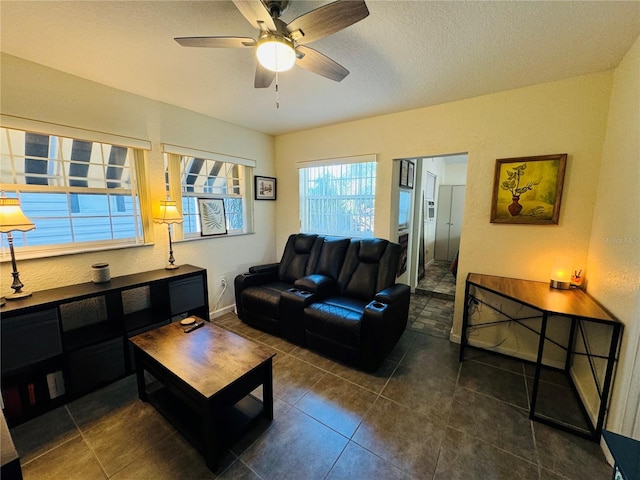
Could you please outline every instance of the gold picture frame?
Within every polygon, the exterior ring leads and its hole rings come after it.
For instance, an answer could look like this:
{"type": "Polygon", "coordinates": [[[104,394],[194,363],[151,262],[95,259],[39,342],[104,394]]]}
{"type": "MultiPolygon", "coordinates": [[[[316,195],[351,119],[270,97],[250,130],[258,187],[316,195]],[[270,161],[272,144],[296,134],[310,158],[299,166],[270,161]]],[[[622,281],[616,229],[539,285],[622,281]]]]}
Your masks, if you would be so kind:
{"type": "Polygon", "coordinates": [[[491,208],[491,223],[522,224],[544,225],[549,224],[558,224],[559,216],[567,158],[567,154],[555,154],[549,155],[500,159],[496,160],[491,208]]]}

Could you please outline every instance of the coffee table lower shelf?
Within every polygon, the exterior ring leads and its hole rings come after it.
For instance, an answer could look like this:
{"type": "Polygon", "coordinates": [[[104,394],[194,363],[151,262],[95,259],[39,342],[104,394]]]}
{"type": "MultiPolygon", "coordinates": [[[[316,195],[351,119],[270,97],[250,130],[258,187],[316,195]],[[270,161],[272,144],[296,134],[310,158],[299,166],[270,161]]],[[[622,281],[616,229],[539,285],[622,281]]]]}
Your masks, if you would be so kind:
{"type": "Polygon", "coordinates": [[[139,398],[150,403],[204,456],[207,466],[212,472],[217,470],[220,458],[226,448],[256,423],[261,416],[267,421],[273,420],[273,393],[272,360],[276,353],[270,349],[257,344],[208,322],[204,322],[203,327],[186,334],[178,323],[166,325],[130,338],[134,351],[139,398]],[[259,386],[262,390],[262,401],[252,394],[259,386]]]}
{"type": "MultiPolygon", "coordinates": [[[[204,424],[200,415],[187,405],[167,388],[158,382],[147,385],[147,391],[146,400],[165,418],[202,454],[206,456],[205,445],[205,433],[203,429],[204,424]]],[[[264,413],[264,407],[262,401],[253,395],[249,394],[224,412],[220,412],[216,435],[219,439],[224,439],[224,443],[220,447],[231,445],[238,440],[260,420],[264,413]]]]}

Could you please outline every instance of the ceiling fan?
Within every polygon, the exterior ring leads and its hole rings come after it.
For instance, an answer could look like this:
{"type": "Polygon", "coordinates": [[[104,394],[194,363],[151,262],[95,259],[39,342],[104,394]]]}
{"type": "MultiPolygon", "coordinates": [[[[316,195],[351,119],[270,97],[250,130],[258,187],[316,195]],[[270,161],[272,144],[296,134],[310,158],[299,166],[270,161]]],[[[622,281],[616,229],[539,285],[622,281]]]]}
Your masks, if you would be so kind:
{"type": "Polygon", "coordinates": [[[257,48],[258,61],[254,84],[254,88],[266,88],[270,86],[278,72],[290,69],[295,64],[309,71],[338,82],[342,80],[349,74],[348,70],[330,58],[305,45],[337,32],[367,17],[369,12],[364,0],[339,0],[313,10],[298,17],[286,25],[279,17],[288,8],[289,0],[233,0],[234,4],[246,19],[260,31],[257,41],[249,37],[222,37],[218,36],[200,37],[175,37],[176,42],[185,47],[228,48],[257,48]]]}

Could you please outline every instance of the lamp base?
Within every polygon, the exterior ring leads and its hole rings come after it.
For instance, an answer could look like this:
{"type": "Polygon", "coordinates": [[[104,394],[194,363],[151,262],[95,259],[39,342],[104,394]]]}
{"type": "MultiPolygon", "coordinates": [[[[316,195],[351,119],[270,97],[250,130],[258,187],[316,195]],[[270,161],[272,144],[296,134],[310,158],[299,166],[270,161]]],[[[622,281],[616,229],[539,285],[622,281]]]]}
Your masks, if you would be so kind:
{"type": "Polygon", "coordinates": [[[178,265],[170,264],[165,267],[166,270],[171,270],[178,269],[179,267],[178,265]]]}
{"type": "Polygon", "coordinates": [[[553,288],[557,289],[564,290],[570,289],[572,283],[568,282],[564,282],[552,279],[550,282],[550,287],[553,288]]]}
{"type": "Polygon", "coordinates": [[[8,294],[4,297],[8,300],[15,300],[20,299],[31,296],[33,292],[29,291],[22,291],[20,292],[16,292],[9,294],[8,294]]]}

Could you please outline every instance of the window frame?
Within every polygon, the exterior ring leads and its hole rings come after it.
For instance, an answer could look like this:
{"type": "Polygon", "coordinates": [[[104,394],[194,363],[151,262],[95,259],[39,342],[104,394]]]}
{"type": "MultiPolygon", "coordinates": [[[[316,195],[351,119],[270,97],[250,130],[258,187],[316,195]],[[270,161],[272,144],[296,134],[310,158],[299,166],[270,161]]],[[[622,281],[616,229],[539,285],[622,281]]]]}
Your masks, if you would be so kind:
{"type": "Polygon", "coordinates": [[[296,165],[298,169],[299,197],[299,210],[300,232],[305,233],[316,233],[337,236],[344,236],[362,238],[373,238],[375,235],[375,209],[377,174],[377,154],[366,154],[349,157],[345,157],[299,162],[296,165]],[[369,228],[362,230],[349,229],[322,231],[317,228],[311,228],[311,223],[309,219],[309,206],[308,201],[309,197],[306,193],[306,186],[309,182],[308,178],[302,178],[305,174],[304,169],[320,167],[341,167],[353,164],[364,164],[366,163],[372,164],[373,172],[372,176],[359,178],[365,180],[364,184],[370,188],[370,193],[358,193],[343,196],[346,200],[351,200],[364,197],[369,197],[368,200],[371,204],[370,211],[365,215],[358,215],[359,219],[357,223],[362,223],[369,224],[369,228]]]}
{"type": "MultiPolygon", "coordinates": [[[[165,188],[168,197],[175,201],[179,211],[183,212],[183,217],[194,215],[196,224],[196,231],[185,233],[185,228],[188,224],[187,219],[181,224],[174,224],[174,241],[188,241],[207,238],[220,238],[254,233],[254,210],[252,181],[256,164],[254,160],[219,153],[167,144],[162,144],[165,166],[165,188]],[[238,182],[238,193],[218,193],[198,191],[185,191],[183,183],[183,176],[209,177],[200,173],[200,169],[196,172],[182,172],[182,159],[201,160],[212,162],[220,162],[238,169],[238,177],[231,177],[238,182]],[[225,219],[227,226],[227,234],[212,236],[202,235],[198,210],[199,199],[224,199],[226,208],[230,199],[240,199],[242,207],[242,229],[232,229],[228,217],[235,214],[232,210],[225,208],[225,219]],[[191,205],[185,205],[184,196],[193,199],[192,205],[197,209],[192,213],[185,211],[191,205]]],[[[226,174],[224,178],[229,178],[226,174]]]]}
{"type": "MultiPolygon", "coordinates": [[[[145,245],[149,238],[142,197],[148,194],[148,187],[140,182],[140,177],[145,178],[144,165],[144,150],[152,148],[150,142],[104,133],[10,116],[1,115],[0,132],[3,136],[2,159],[10,159],[10,167],[6,170],[11,177],[11,183],[2,183],[0,188],[10,196],[19,198],[35,193],[61,194],[67,197],[68,209],[62,218],[68,218],[70,222],[75,218],[92,218],[91,214],[74,216],[73,207],[74,201],[81,198],[74,195],[104,195],[108,214],[94,217],[109,218],[110,239],[103,239],[29,245],[24,244],[30,232],[13,232],[14,246],[22,258],[36,258],[124,248],[145,245]],[[42,157],[47,163],[47,184],[26,184],[27,169],[23,164],[22,172],[16,172],[16,160],[26,161],[29,152],[15,153],[10,136],[12,130],[30,134],[40,135],[48,137],[47,155],[42,157]],[[109,152],[113,152],[113,146],[127,149],[127,168],[129,188],[108,188],[110,178],[107,172],[112,166],[122,168],[115,164],[105,163],[105,147],[109,147],[109,152]],[[65,145],[73,144],[91,143],[90,161],[95,153],[100,155],[100,162],[88,161],[85,166],[86,175],[77,178],[74,186],[68,171],[76,160],[61,154],[65,145]],[[133,220],[133,237],[117,238],[117,215],[111,215],[114,203],[122,194],[132,200],[130,216],[133,220]],[[99,180],[105,182],[104,188],[81,185],[82,181],[90,182],[89,171],[102,170],[99,180]],[[22,175],[24,183],[16,183],[17,175],[22,175]],[[98,153],[93,152],[95,148],[99,149],[98,153]],[[50,186],[51,178],[54,184],[50,186]]],[[[8,261],[11,257],[4,237],[0,249],[0,262],[8,261]]],[[[78,235],[82,229],[77,224],[71,226],[70,235],[78,235]]],[[[110,179],[119,182],[120,178],[110,179]]]]}

